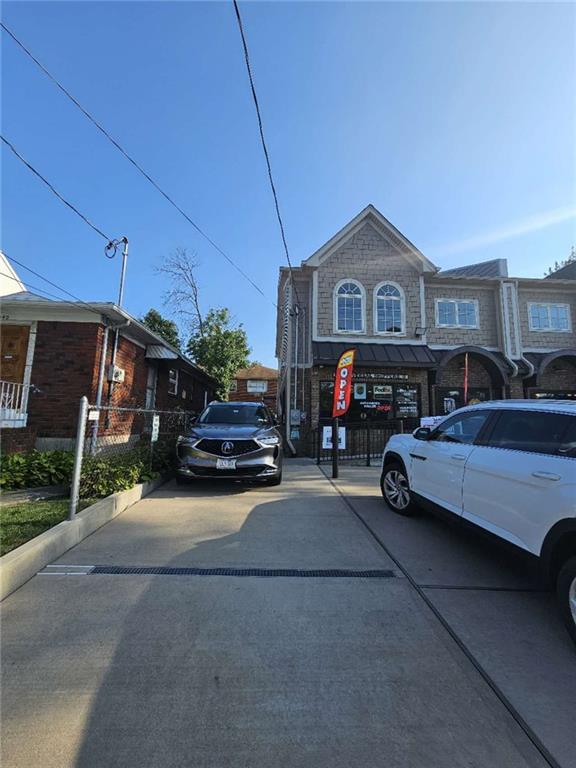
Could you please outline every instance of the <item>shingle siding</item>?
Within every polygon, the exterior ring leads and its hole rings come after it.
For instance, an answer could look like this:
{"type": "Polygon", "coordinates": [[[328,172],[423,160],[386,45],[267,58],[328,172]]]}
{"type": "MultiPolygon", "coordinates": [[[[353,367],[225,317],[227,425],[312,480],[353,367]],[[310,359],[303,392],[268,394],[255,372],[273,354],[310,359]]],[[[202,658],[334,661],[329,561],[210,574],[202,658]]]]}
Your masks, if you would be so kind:
{"type": "Polygon", "coordinates": [[[473,345],[489,347],[499,347],[499,329],[497,317],[500,310],[498,304],[498,295],[495,288],[481,288],[477,286],[463,287],[459,285],[435,285],[428,282],[425,288],[425,296],[427,335],[427,343],[456,346],[463,345],[473,345]],[[478,329],[436,327],[435,305],[436,299],[476,300],[478,304],[478,329]]]}
{"type": "Polygon", "coordinates": [[[365,292],[365,333],[361,336],[373,336],[377,335],[373,326],[373,311],[374,289],[381,282],[390,280],[400,285],[405,292],[405,338],[414,338],[414,330],[420,322],[419,273],[394,246],[386,241],[370,224],[366,224],[360,231],[323,263],[318,267],[318,337],[339,335],[334,325],[334,308],[333,300],[335,287],[339,281],[348,278],[361,282],[365,292]]]}
{"type": "Polygon", "coordinates": [[[576,347],[576,335],[575,331],[576,321],[576,284],[574,290],[558,291],[519,288],[519,312],[522,338],[524,347],[531,348],[548,348],[552,349],[571,348],[576,347]],[[571,332],[531,331],[529,323],[529,303],[555,303],[566,304],[570,305],[571,327],[571,332]]]}

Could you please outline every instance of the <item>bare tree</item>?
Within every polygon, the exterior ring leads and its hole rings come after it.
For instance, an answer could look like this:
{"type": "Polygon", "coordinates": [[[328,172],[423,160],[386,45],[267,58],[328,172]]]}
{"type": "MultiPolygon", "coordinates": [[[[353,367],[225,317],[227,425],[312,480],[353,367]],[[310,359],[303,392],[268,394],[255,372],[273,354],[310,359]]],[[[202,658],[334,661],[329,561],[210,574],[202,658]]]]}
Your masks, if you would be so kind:
{"type": "Polygon", "coordinates": [[[168,276],[172,287],[165,293],[164,304],[171,307],[174,312],[185,320],[193,333],[199,333],[202,337],[204,330],[199,298],[199,289],[195,274],[199,263],[195,255],[187,252],[186,248],[178,247],[175,251],[165,258],[162,264],[157,271],[168,276]]]}

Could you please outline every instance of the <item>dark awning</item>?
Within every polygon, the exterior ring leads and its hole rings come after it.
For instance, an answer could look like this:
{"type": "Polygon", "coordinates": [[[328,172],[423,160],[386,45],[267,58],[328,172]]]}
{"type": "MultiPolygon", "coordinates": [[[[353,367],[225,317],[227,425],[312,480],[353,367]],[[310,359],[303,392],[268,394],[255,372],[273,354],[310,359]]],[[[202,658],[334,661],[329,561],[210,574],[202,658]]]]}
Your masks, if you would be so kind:
{"type": "Polygon", "coordinates": [[[317,365],[335,365],[343,352],[351,348],[356,348],[355,365],[365,367],[405,367],[428,368],[437,366],[437,359],[432,350],[426,345],[407,344],[361,343],[354,344],[338,342],[312,342],[313,363],[317,365]]]}

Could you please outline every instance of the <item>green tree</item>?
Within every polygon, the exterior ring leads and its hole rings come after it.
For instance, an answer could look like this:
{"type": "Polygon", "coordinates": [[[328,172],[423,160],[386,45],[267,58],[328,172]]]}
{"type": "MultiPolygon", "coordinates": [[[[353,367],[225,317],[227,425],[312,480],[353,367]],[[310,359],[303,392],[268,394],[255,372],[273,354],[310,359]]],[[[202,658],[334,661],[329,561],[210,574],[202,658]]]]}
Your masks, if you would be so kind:
{"type": "Polygon", "coordinates": [[[195,331],[188,342],[187,351],[191,358],[218,381],[217,395],[223,400],[227,400],[230,386],[238,369],[247,367],[250,350],[248,345],[247,336],[241,324],[234,326],[228,309],[224,308],[210,309],[202,323],[202,328],[195,331]]]}
{"type": "Polygon", "coordinates": [[[141,320],[148,328],[159,335],[167,342],[179,350],[181,349],[181,342],[179,336],[179,331],[175,322],[164,317],[156,310],[151,308],[141,320]]]}

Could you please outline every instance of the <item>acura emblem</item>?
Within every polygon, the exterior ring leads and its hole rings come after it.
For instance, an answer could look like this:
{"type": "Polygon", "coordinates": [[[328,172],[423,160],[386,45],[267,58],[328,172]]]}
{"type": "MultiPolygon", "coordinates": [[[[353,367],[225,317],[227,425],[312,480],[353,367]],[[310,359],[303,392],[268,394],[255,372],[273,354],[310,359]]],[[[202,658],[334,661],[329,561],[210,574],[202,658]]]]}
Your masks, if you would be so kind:
{"type": "Polygon", "coordinates": [[[234,448],[234,443],[229,441],[225,442],[223,442],[222,445],[221,449],[223,454],[231,454],[234,448]]]}

